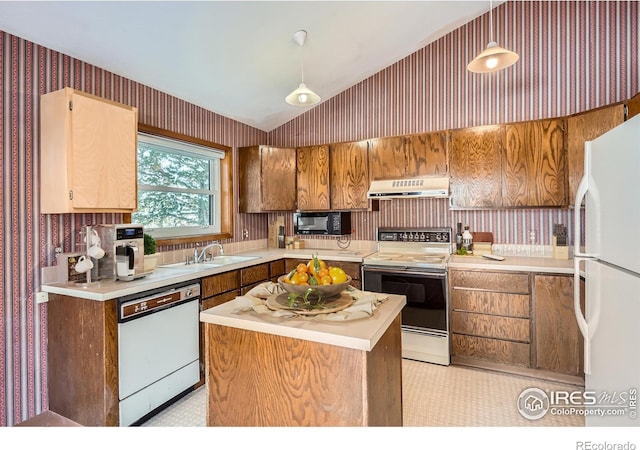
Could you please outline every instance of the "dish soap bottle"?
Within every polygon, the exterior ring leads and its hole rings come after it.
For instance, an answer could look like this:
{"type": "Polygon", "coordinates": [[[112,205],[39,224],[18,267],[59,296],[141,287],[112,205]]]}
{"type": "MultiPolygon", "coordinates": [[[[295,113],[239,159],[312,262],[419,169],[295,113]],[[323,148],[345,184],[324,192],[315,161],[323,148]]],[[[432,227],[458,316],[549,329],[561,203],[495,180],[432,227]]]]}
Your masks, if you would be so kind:
{"type": "Polygon", "coordinates": [[[469,225],[465,226],[464,231],[462,235],[462,242],[463,246],[466,250],[467,254],[472,254],[473,252],[473,237],[470,231],[469,230],[469,225]]]}
{"type": "Polygon", "coordinates": [[[457,223],[456,244],[456,251],[458,251],[462,248],[463,244],[462,224],[460,223],[461,222],[457,223]]]}

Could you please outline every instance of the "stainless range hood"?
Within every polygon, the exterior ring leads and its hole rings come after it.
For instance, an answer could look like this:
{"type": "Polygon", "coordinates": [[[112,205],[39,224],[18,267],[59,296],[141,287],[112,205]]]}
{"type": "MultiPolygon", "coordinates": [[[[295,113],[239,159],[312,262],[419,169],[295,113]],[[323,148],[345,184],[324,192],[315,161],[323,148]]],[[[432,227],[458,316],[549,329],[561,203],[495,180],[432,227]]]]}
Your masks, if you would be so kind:
{"type": "Polygon", "coordinates": [[[401,179],[389,180],[376,180],[371,183],[367,196],[370,199],[377,199],[382,200],[396,198],[444,198],[449,197],[449,177],[445,176],[425,176],[425,177],[401,179]]]}

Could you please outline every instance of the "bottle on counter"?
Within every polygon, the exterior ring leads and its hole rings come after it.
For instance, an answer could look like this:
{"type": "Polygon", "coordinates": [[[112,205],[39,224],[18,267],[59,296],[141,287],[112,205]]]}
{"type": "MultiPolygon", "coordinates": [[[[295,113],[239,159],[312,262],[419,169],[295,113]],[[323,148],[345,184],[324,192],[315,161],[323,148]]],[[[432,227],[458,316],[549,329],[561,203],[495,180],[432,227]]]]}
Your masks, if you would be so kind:
{"type": "Polygon", "coordinates": [[[469,225],[465,226],[464,231],[462,235],[462,244],[465,249],[466,249],[467,254],[472,254],[473,252],[473,237],[470,231],[469,230],[469,225]]]}
{"type": "Polygon", "coordinates": [[[460,223],[457,223],[456,244],[456,251],[460,250],[462,248],[463,244],[463,242],[462,223],[458,222],[460,223]]]}

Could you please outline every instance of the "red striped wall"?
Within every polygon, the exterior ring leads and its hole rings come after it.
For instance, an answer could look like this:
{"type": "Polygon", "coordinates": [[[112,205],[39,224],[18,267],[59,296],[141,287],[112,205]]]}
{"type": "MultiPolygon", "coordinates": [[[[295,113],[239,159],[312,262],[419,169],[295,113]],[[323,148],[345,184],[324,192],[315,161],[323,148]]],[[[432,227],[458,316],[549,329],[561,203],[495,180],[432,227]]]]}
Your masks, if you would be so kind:
{"type": "MultiPolygon", "coordinates": [[[[562,116],[625,100],[640,91],[638,32],[639,2],[558,1],[538,2],[509,1],[493,9],[494,37],[498,44],[517,52],[521,58],[514,66],[495,74],[474,74],[466,70],[467,63],[484,48],[489,40],[489,17],[488,13],[381,71],[269,133],[270,144],[286,146],[304,146],[491,124],[562,116]]],[[[550,244],[552,223],[564,223],[572,230],[573,216],[570,210],[546,209],[494,211],[449,211],[446,201],[413,199],[381,202],[380,211],[354,214],[356,234],[353,239],[374,240],[377,226],[454,226],[459,221],[478,231],[493,231],[497,243],[528,244],[529,229],[537,229],[539,244],[550,244]]]]}

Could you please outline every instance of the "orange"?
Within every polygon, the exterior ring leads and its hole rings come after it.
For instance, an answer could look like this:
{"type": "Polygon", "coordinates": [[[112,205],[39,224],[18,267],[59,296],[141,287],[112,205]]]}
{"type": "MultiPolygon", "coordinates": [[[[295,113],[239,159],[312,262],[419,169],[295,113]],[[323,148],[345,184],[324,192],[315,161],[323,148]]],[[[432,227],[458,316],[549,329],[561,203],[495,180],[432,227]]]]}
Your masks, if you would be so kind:
{"type": "Polygon", "coordinates": [[[322,260],[316,257],[312,258],[307,264],[308,272],[315,276],[317,276],[319,271],[323,268],[327,268],[326,263],[322,260]]]}

